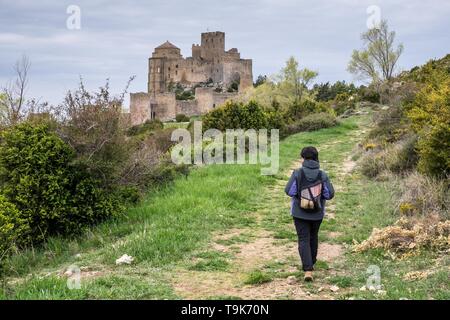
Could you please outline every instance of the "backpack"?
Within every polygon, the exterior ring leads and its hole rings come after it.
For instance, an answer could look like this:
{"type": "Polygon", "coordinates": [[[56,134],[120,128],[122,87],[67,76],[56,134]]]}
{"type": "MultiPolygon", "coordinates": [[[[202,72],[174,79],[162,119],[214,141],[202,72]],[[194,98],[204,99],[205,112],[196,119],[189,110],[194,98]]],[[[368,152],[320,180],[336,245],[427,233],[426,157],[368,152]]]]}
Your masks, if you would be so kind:
{"type": "Polygon", "coordinates": [[[316,213],[321,211],[322,209],[321,199],[322,195],[322,187],[323,183],[322,178],[322,173],[320,170],[316,179],[312,182],[307,180],[303,169],[300,169],[297,178],[297,193],[299,200],[299,204],[300,208],[306,212],[311,213],[316,213]]]}

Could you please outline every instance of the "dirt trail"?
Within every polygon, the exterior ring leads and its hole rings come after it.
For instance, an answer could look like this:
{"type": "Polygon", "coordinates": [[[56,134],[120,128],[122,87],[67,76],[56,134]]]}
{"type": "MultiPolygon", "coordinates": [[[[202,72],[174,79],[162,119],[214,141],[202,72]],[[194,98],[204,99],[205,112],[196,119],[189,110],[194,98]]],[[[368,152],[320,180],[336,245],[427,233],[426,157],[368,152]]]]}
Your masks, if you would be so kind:
{"type": "MultiPolygon", "coordinates": [[[[225,271],[197,271],[180,268],[171,274],[171,282],[176,294],[184,299],[201,299],[223,297],[233,297],[245,299],[334,299],[342,290],[332,286],[325,280],[336,273],[335,268],[346,249],[340,244],[320,242],[319,247],[318,260],[327,267],[316,272],[316,280],[311,284],[304,283],[302,279],[303,272],[301,272],[297,244],[295,240],[284,241],[277,239],[273,231],[267,229],[264,224],[266,212],[262,209],[254,213],[255,225],[246,228],[227,230],[222,234],[215,235],[209,249],[215,251],[232,255],[229,269],[225,271]],[[244,284],[250,272],[257,270],[265,270],[272,265],[270,271],[273,276],[271,281],[260,284],[244,284]],[[230,241],[244,237],[245,241],[230,241]]],[[[289,210],[290,199],[285,196],[283,191],[286,180],[279,180],[269,191],[270,198],[267,203],[284,204],[285,210],[289,210]]],[[[342,177],[350,173],[356,164],[348,157],[343,163],[339,165],[338,175],[342,177]]],[[[332,203],[327,206],[326,220],[334,219],[336,206],[332,203]]],[[[294,161],[285,174],[288,178],[293,170],[299,167],[299,161],[294,161]]],[[[284,223],[284,227],[295,236],[295,230],[291,220],[284,223]]],[[[329,240],[338,237],[340,233],[322,231],[329,240]]],[[[334,183],[338,189],[338,183],[343,179],[336,179],[334,183]]]]}

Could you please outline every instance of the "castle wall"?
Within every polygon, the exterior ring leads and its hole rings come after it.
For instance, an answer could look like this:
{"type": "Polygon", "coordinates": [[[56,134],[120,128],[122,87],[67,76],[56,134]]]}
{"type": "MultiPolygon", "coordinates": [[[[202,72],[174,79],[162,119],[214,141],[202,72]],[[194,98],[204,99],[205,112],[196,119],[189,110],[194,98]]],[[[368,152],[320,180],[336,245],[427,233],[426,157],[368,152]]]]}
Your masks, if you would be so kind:
{"type": "Polygon", "coordinates": [[[228,100],[233,98],[237,96],[237,93],[219,93],[215,92],[213,88],[196,88],[195,92],[195,96],[198,103],[198,109],[202,115],[203,114],[206,113],[223,104],[228,100]]]}
{"type": "Polygon", "coordinates": [[[144,93],[130,93],[130,111],[131,115],[130,119],[131,125],[136,125],[140,124],[144,122],[148,119],[150,119],[150,96],[148,93],[144,93]]]}
{"type": "Polygon", "coordinates": [[[202,114],[199,109],[197,100],[184,100],[186,101],[177,100],[176,103],[176,114],[183,114],[189,117],[194,116],[200,115],[202,114]]]}
{"type": "Polygon", "coordinates": [[[156,95],[152,99],[152,109],[155,113],[156,118],[162,121],[169,121],[175,118],[176,114],[176,105],[177,101],[174,93],[165,93],[156,95]]]}

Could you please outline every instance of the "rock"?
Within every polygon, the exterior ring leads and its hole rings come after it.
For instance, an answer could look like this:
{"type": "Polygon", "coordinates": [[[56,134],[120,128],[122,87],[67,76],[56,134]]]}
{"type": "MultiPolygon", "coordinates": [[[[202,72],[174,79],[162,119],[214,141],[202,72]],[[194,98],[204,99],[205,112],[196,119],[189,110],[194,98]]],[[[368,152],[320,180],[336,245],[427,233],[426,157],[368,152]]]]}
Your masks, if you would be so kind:
{"type": "Polygon", "coordinates": [[[81,258],[81,254],[79,253],[75,255],[75,258],[80,259],[81,258]]]}
{"type": "Polygon", "coordinates": [[[129,264],[131,264],[133,262],[134,258],[126,254],[124,254],[124,255],[117,259],[116,261],[116,265],[129,264]]]}
{"type": "Polygon", "coordinates": [[[321,292],[325,289],[323,287],[319,287],[318,292],[321,292]]]}
{"type": "Polygon", "coordinates": [[[64,276],[65,275],[69,277],[73,274],[73,270],[69,269],[68,270],[64,272],[64,276]]]}
{"type": "Polygon", "coordinates": [[[291,284],[295,284],[297,281],[297,280],[295,276],[289,276],[287,279],[287,283],[293,285],[291,284]]]}
{"type": "Polygon", "coordinates": [[[379,290],[378,289],[377,294],[382,295],[386,295],[387,292],[384,290],[379,290]]]}
{"type": "Polygon", "coordinates": [[[332,287],[331,285],[329,289],[333,292],[335,292],[339,291],[340,288],[338,286],[334,285],[332,287]]]}
{"type": "Polygon", "coordinates": [[[365,285],[363,286],[358,290],[362,291],[366,291],[367,289],[365,285]]]}

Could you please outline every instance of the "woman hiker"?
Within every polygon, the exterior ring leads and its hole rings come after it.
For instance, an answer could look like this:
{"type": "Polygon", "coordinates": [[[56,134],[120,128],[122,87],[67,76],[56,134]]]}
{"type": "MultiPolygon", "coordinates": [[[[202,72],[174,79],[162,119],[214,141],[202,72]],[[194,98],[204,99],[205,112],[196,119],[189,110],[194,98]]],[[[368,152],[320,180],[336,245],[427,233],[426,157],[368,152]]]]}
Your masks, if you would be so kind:
{"type": "Polygon", "coordinates": [[[298,248],[301,259],[303,271],[305,272],[304,281],[312,281],[313,277],[312,273],[317,256],[318,248],[318,232],[325,213],[325,201],[334,198],[334,189],[326,173],[320,169],[318,150],[311,146],[303,148],[301,152],[302,166],[298,170],[294,170],[285,188],[286,194],[291,197],[291,214],[293,218],[298,238],[298,248]]]}

